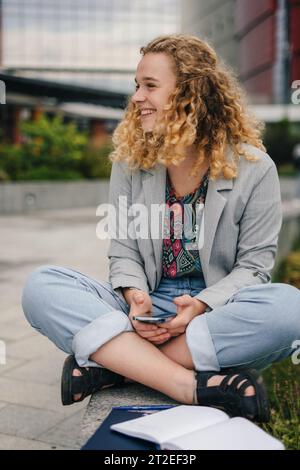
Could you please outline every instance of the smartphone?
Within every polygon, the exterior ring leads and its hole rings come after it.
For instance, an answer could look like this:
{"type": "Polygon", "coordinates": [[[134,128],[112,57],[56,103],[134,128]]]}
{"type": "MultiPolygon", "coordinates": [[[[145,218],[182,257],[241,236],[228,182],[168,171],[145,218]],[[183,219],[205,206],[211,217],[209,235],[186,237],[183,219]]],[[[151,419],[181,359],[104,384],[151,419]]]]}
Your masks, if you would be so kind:
{"type": "Polygon", "coordinates": [[[170,321],[174,318],[175,318],[177,314],[171,314],[173,315],[163,316],[137,316],[133,317],[133,320],[135,320],[146,323],[164,323],[170,321]]]}

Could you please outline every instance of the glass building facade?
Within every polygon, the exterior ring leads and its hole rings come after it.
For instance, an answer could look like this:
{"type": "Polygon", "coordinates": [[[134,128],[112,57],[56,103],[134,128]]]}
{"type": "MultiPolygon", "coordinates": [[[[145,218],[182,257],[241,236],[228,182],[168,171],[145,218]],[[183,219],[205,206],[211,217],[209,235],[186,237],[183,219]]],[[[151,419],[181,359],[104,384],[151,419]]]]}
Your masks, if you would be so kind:
{"type": "Polygon", "coordinates": [[[2,11],[1,32],[2,39],[1,68],[28,76],[67,81],[129,92],[134,88],[128,84],[140,58],[139,48],[157,35],[180,32],[180,0],[28,0],[4,0],[0,2],[2,11]]]}

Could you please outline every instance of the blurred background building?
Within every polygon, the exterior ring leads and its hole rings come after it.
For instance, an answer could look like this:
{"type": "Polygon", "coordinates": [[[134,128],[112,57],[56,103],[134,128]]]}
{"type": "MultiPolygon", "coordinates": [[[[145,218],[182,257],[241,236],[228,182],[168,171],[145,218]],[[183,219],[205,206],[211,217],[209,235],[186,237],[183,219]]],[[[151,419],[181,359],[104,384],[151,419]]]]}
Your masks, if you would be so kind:
{"type": "Polygon", "coordinates": [[[112,0],[2,0],[2,14],[1,67],[11,73],[28,77],[52,79],[121,92],[131,92],[134,88],[130,82],[139,58],[139,48],[157,35],[178,31],[180,23],[180,0],[112,0]]]}
{"type": "MultiPolygon", "coordinates": [[[[210,42],[216,49],[221,58],[233,68],[247,92],[247,96],[257,116],[268,123],[286,121],[290,123],[300,123],[300,107],[292,104],[291,95],[295,91],[292,86],[300,76],[300,0],[87,0],[0,0],[0,79],[6,83],[7,93],[7,106],[0,106],[0,116],[3,139],[9,142],[22,143],[21,121],[38,118],[43,112],[50,116],[61,113],[66,121],[75,120],[80,130],[88,130],[91,144],[99,147],[106,141],[122,117],[128,96],[134,91],[134,77],[137,64],[140,59],[139,48],[158,35],[181,32],[195,35],[210,42]]],[[[273,154],[275,160],[281,163],[283,158],[291,159],[294,135],[283,157],[277,156],[282,150],[276,145],[273,154]]],[[[276,128],[273,133],[282,135],[276,128]]],[[[288,132],[295,134],[294,130],[289,128],[288,132]]]]}
{"type": "Polygon", "coordinates": [[[125,103],[126,95],[133,92],[135,69],[140,57],[139,49],[155,36],[180,31],[180,0],[93,0],[1,0],[0,5],[0,78],[7,83],[7,106],[1,110],[1,118],[8,137],[16,143],[21,139],[18,130],[19,119],[28,118],[28,110],[35,119],[42,111],[54,112],[61,110],[67,116],[77,119],[81,125],[90,125],[92,140],[102,142],[102,135],[113,130],[117,121],[121,119],[125,103]]]}
{"type": "Polygon", "coordinates": [[[207,39],[212,44],[223,59],[235,69],[249,96],[252,103],[279,104],[290,103],[291,83],[300,78],[300,2],[296,0],[210,0],[186,0],[182,5],[182,31],[207,39]]]}

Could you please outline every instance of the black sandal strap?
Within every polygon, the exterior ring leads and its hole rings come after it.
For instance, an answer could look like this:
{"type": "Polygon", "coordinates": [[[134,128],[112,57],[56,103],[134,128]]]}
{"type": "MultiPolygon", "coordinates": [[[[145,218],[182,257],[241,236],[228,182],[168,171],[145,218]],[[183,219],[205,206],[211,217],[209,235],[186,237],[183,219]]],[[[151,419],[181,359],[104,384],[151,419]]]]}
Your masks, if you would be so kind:
{"type": "Polygon", "coordinates": [[[86,387],[82,376],[73,376],[72,379],[72,393],[75,394],[79,394],[83,393],[86,387]]]}
{"type": "Polygon", "coordinates": [[[238,389],[241,396],[245,396],[245,393],[244,393],[249,386],[253,386],[253,384],[248,380],[246,380],[238,389]]]}
{"type": "Polygon", "coordinates": [[[232,372],[225,376],[225,377],[220,384],[220,388],[221,387],[223,391],[226,391],[230,386],[233,390],[234,389],[238,388],[238,385],[244,380],[248,378],[242,373],[234,372],[232,372]]]}
{"type": "MultiPolygon", "coordinates": [[[[267,396],[261,376],[254,369],[236,370],[231,369],[228,374],[223,377],[219,386],[208,386],[207,383],[212,376],[221,375],[217,372],[199,372],[196,374],[197,386],[197,399],[200,406],[210,406],[224,410],[230,417],[239,416],[260,422],[267,422],[270,416],[267,396]],[[245,396],[245,392],[249,386],[253,386],[255,390],[255,395],[251,396],[245,396]]],[[[221,374],[224,375],[224,370],[221,374]]]]}
{"type": "Polygon", "coordinates": [[[245,374],[241,373],[233,374],[233,375],[237,375],[233,380],[230,385],[232,388],[236,389],[240,388],[242,382],[246,380],[248,380],[248,378],[245,374]]]}
{"type": "Polygon", "coordinates": [[[72,376],[72,394],[83,394],[85,397],[100,390],[103,387],[107,385],[118,385],[124,383],[124,377],[109,370],[104,368],[92,367],[88,369],[83,367],[77,366],[74,368],[79,370],[82,376],[72,376]]]}
{"type": "Polygon", "coordinates": [[[228,375],[224,376],[224,377],[220,383],[220,385],[219,386],[222,391],[226,391],[229,385],[230,380],[234,377],[235,374],[233,373],[229,373],[228,375]]]}
{"type": "Polygon", "coordinates": [[[198,388],[203,387],[207,387],[207,383],[209,379],[210,378],[215,375],[218,375],[218,372],[199,372],[201,373],[196,373],[197,387],[198,388]]]}

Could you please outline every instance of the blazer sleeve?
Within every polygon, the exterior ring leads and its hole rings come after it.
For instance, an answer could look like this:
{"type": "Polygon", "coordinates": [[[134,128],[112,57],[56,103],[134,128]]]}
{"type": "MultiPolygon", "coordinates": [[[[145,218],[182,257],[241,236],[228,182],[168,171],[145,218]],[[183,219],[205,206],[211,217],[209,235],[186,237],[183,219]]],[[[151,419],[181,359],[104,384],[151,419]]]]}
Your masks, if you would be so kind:
{"type": "Polygon", "coordinates": [[[232,271],[226,276],[215,284],[203,290],[195,297],[209,305],[208,311],[224,304],[241,288],[256,284],[263,284],[271,281],[271,272],[274,266],[277,248],[278,238],[282,223],[282,210],[280,186],[277,170],[273,160],[270,165],[254,187],[244,209],[243,215],[240,221],[240,227],[237,247],[236,260],[232,271]]]}
{"type": "Polygon", "coordinates": [[[114,227],[116,235],[111,238],[108,251],[109,267],[109,279],[115,292],[124,300],[121,287],[134,287],[149,293],[147,278],[144,269],[144,264],[139,251],[137,240],[133,239],[128,236],[128,226],[130,219],[128,216],[128,224],[125,226],[120,223],[120,218],[125,218],[132,203],[132,179],[131,172],[123,162],[113,162],[110,180],[109,195],[109,203],[114,207],[113,216],[116,216],[114,227]],[[120,196],[124,196],[121,199],[128,201],[126,205],[120,203],[120,196]],[[119,226],[122,225],[121,231],[119,236],[119,226]]]}

